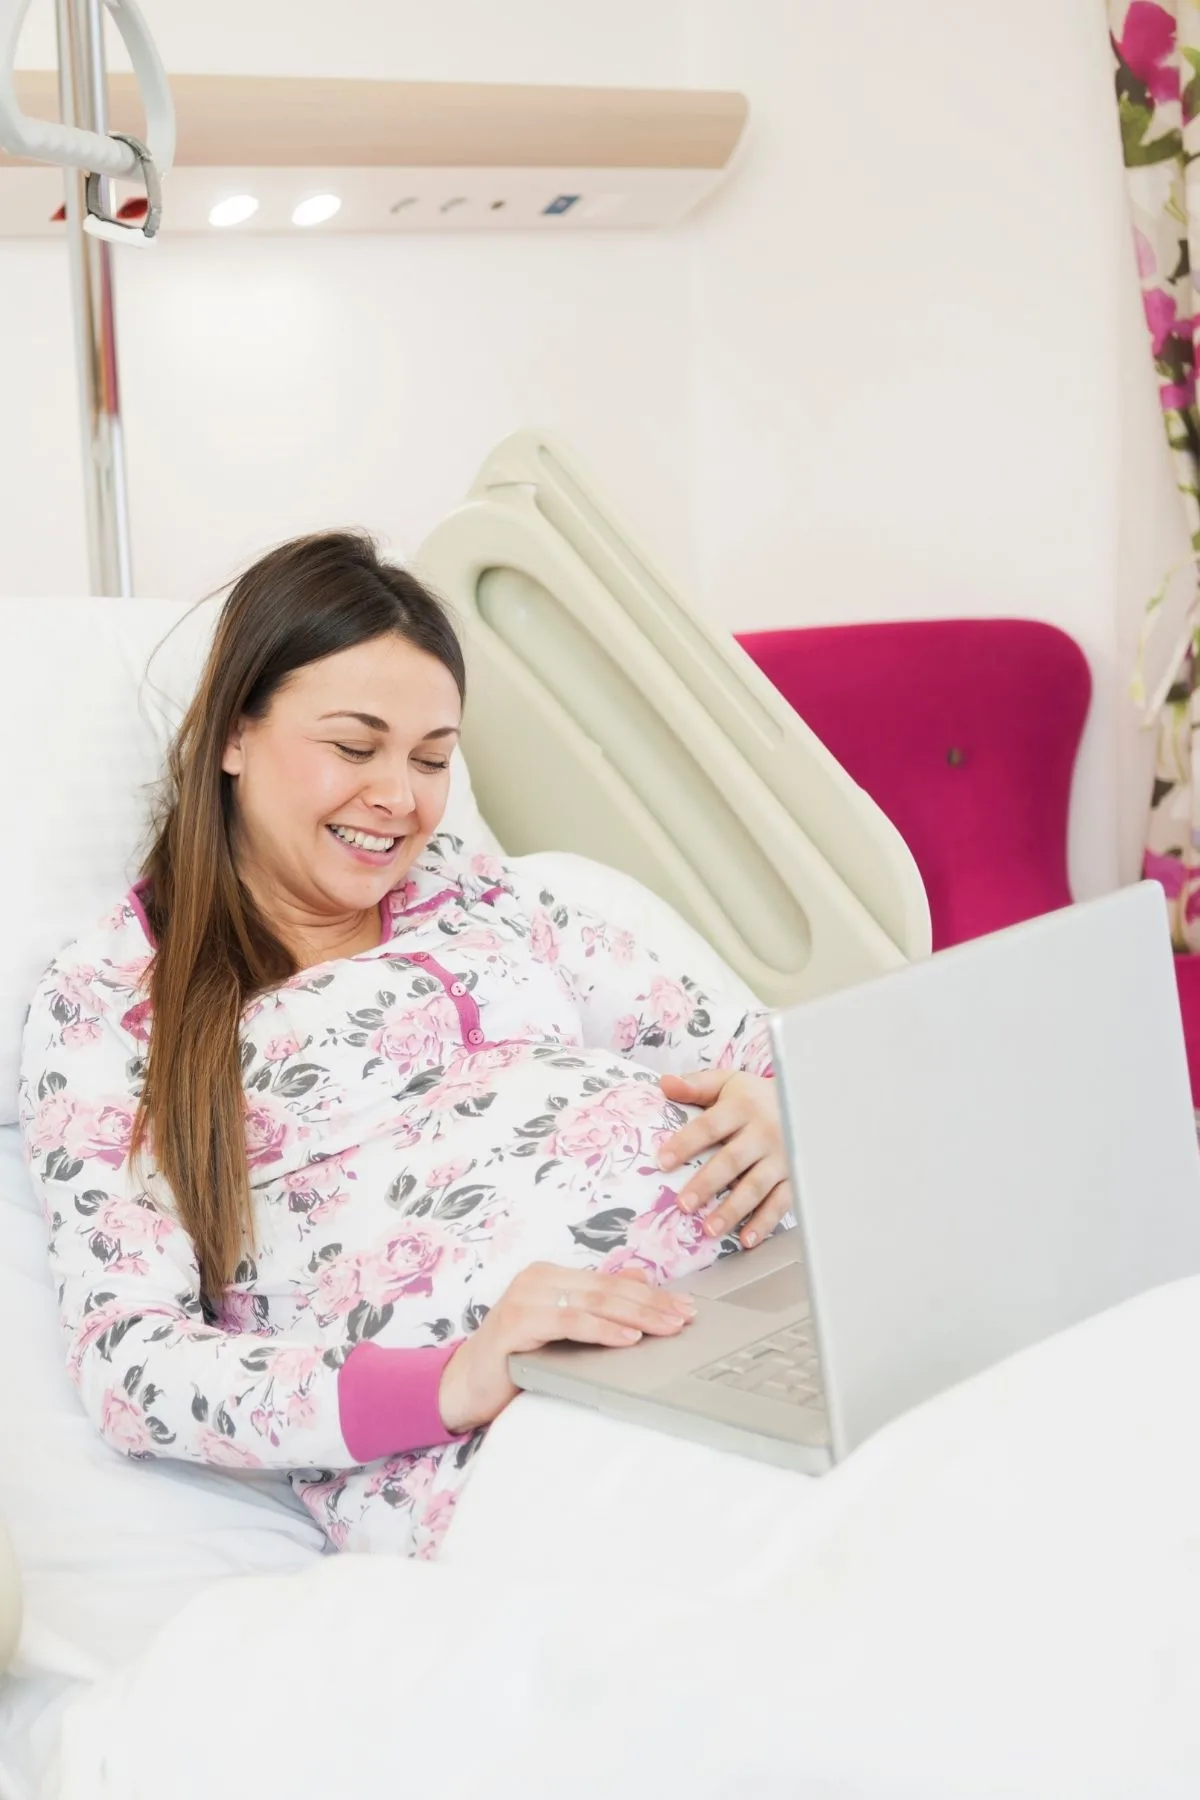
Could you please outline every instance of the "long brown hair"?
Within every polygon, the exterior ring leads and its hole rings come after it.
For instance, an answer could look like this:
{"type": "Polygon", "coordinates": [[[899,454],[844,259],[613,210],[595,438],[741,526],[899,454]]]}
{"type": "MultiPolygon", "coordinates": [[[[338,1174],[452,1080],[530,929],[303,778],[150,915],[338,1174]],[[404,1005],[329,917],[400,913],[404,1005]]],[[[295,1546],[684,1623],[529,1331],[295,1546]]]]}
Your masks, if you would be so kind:
{"type": "Polygon", "coordinates": [[[171,748],[149,851],[143,865],[146,913],[156,945],[149,978],[152,1026],[133,1143],[150,1146],[197,1253],[205,1303],[215,1311],[254,1232],[245,1139],[245,1103],[239,1051],[240,1016],[251,998],[296,973],[295,960],[267,924],[235,869],[233,780],[221,767],[226,745],[239,720],[263,718],[279,688],[295,670],[366,641],[395,634],[443,663],[465,695],[463,653],[444,607],[410,573],[383,561],[370,537],[338,531],[294,540],[268,553],[237,580],[225,602],[199,685],[171,748]]]}

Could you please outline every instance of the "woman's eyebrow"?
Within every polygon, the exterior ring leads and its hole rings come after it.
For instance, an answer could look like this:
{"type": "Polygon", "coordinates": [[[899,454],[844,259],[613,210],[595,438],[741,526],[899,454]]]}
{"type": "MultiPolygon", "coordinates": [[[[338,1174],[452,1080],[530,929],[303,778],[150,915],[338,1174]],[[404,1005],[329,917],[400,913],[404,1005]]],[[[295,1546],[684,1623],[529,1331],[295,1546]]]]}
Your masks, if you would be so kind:
{"type": "MultiPolygon", "coordinates": [[[[375,715],[350,709],[340,709],[319,716],[321,721],[337,718],[351,718],[369,728],[385,734],[389,732],[390,728],[387,721],[375,715]]],[[[448,725],[431,730],[423,735],[422,741],[460,735],[459,727],[448,725]]]]}
{"type": "Polygon", "coordinates": [[[321,721],[336,718],[351,718],[360,722],[369,728],[386,734],[390,728],[387,722],[378,716],[363,712],[346,709],[340,709],[318,716],[321,721]]]}

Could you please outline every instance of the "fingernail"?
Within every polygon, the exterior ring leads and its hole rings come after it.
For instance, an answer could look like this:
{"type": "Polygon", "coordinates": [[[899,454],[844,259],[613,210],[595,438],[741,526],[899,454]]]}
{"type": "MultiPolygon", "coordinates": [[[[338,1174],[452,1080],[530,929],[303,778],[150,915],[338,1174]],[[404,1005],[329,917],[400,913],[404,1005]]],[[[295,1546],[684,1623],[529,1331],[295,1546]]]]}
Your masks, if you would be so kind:
{"type": "Polygon", "coordinates": [[[689,1319],[694,1317],[697,1309],[694,1301],[687,1297],[679,1297],[672,1302],[676,1310],[682,1317],[689,1319]]]}
{"type": "Polygon", "coordinates": [[[670,1170],[676,1166],[677,1159],[668,1152],[663,1152],[659,1158],[659,1169],[665,1172],[670,1170]]]}
{"type": "Polygon", "coordinates": [[[619,1335],[624,1342],[632,1344],[640,1340],[642,1333],[636,1329],[630,1328],[621,1328],[619,1335]]]}
{"type": "Polygon", "coordinates": [[[712,1237],[722,1236],[725,1228],[723,1222],[718,1215],[713,1215],[705,1222],[704,1229],[712,1237]]]}
{"type": "Polygon", "coordinates": [[[748,1248],[754,1246],[757,1241],[757,1234],[752,1230],[747,1230],[742,1235],[742,1241],[744,1246],[748,1248]]]}
{"type": "Polygon", "coordinates": [[[677,1203],[681,1210],[685,1212],[690,1212],[695,1204],[694,1196],[687,1191],[677,1196],[677,1203]]]}

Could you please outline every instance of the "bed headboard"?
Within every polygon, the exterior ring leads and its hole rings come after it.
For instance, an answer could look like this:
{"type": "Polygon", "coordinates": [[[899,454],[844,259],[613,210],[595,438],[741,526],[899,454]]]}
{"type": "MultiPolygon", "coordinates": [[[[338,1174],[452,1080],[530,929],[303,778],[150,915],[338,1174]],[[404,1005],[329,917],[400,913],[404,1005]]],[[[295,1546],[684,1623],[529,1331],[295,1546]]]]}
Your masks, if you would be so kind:
{"type": "Polygon", "coordinates": [[[768,1003],[780,1004],[837,988],[929,953],[929,908],[917,866],[894,826],[840,766],[728,633],[699,618],[640,546],[568,447],[547,434],[523,430],[490,455],[466,503],[436,528],[417,555],[416,568],[454,607],[467,649],[469,680],[464,746],[481,810],[512,854],[549,849],[575,851],[626,870],[675,906],[768,1003]]]}

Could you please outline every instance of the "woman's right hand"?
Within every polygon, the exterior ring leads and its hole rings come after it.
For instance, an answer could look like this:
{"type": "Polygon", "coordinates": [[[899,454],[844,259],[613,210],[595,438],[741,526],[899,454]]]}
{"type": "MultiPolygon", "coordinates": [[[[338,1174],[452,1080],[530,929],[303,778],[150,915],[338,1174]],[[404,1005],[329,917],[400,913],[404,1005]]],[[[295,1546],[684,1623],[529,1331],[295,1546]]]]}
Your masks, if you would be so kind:
{"type": "Polygon", "coordinates": [[[492,1422],[518,1392],[508,1373],[508,1357],[564,1340],[592,1345],[622,1347],[636,1343],[643,1335],[672,1336],[682,1330],[695,1314],[695,1304],[684,1294],[669,1294],[654,1288],[639,1270],[612,1275],[536,1262],[521,1272],[444,1367],[439,1390],[439,1410],[447,1430],[459,1434],[492,1422]]]}

